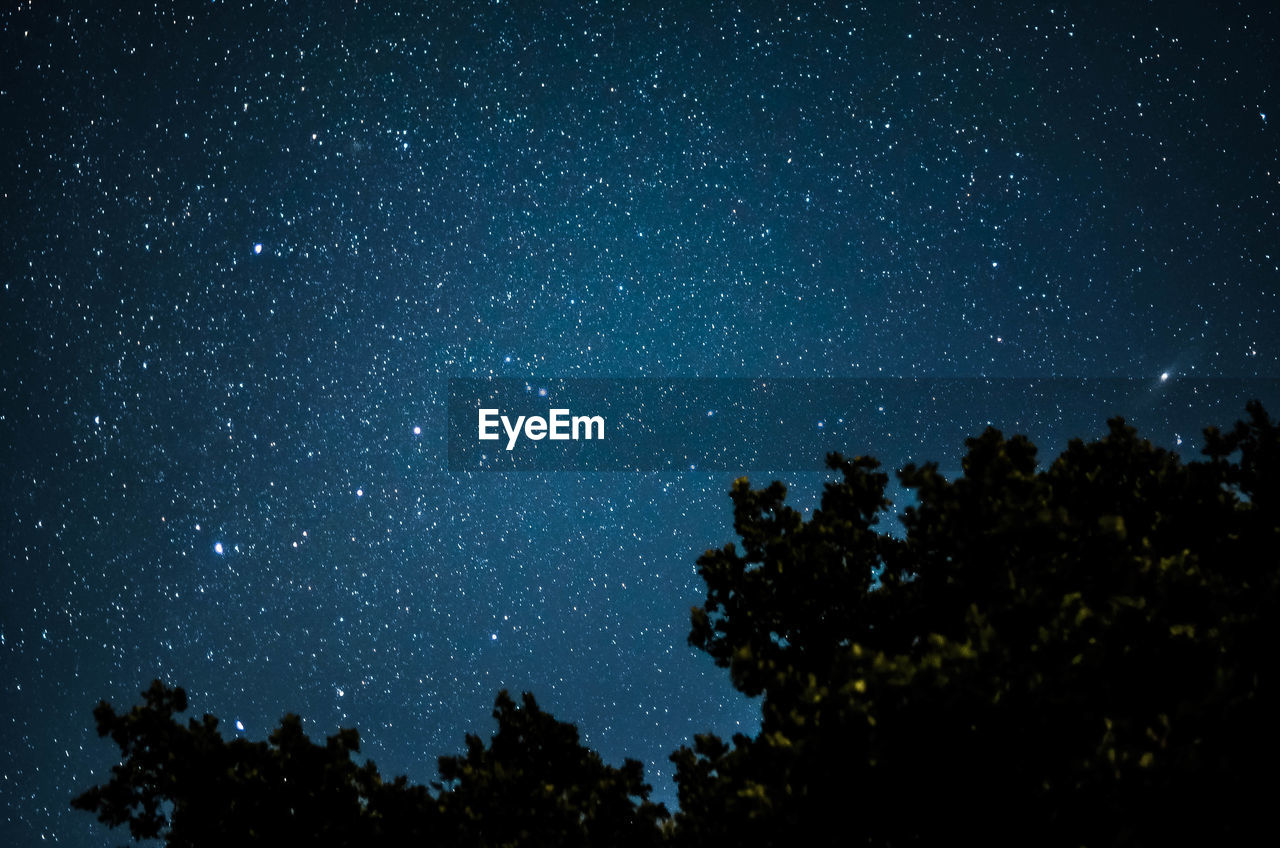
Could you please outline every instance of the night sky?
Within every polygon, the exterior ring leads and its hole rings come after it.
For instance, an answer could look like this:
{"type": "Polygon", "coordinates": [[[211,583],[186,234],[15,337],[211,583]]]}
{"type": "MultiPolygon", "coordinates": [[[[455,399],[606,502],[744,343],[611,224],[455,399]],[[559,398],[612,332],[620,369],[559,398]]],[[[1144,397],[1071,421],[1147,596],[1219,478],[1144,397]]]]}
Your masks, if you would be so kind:
{"type": "MultiPolygon", "coordinates": [[[[668,753],[701,731],[754,733],[759,714],[707,657],[687,647],[689,608],[703,597],[696,556],[733,539],[728,487],[737,473],[454,473],[447,466],[445,427],[448,378],[865,377],[1278,378],[1280,17],[1274,4],[999,4],[971,10],[943,2],[853,4],[621,3],[158,3],[141,9],[25,1],[1,11],[0,345],[3,590],[0,594],[2,844],[99,845],[114,837],[67,802],[106,774],[117,750],[93,733],[91,709],[102,698],[127,707],[156,676],[188,690],[194,714],[218,714],[227,733],[263,739],[286,711],[301,714],[313,739],[353,725],[384,774],[436,779],[435,757],[461,751],[465,731],[489,736],[497,690],[529,691],[611,762],[641,758],[657,799],[675,805],[668,753]]],[[[824,474],[787,475],[796,502],[811,506],[824,474]]],[[[1107,411],[1084,400],[1068,411],[1101,435],[1107,411]]],[[[912,444],[849,444],[848,452],[910,456],[912,444]]],[[[1155,402],[1147,406],[1152,438],[1174,439],[1155,402]]],[[[1225,425],[1244,412],[1234,396],[1219,419],[1225,425]]]]}

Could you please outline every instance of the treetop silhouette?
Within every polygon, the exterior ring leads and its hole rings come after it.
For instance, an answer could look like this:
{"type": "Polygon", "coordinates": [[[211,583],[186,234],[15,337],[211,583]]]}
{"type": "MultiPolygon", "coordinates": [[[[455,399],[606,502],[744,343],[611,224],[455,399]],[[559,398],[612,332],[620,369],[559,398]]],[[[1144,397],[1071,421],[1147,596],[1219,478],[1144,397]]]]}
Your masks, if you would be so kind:
{"type": "Polygon", "coordinates": [[[708,594],[692,612],[690,644],[708,653],[746,695],[762,697],[763,722],[756,736],[698,736],[673,754],[680,805],[674,817],[650,801],[639,762],[611,768],[579,743],[576,729],[542,712],[529,694],[520,708],[504,691],[496,702],[497,732],[488,746],[469,735],[465,755],[440,758],[441,781],[431,789],[381,779],[372,763],[356,766],[357,733],[343,729],[322,747],[307,741],[293,715],[264,743],[222,740],[213,717],[178,725],[186,696],[154,683],[142,705],[121,716],[104,703],[95,712],[100,734],[112,736],[123,756],[108,782],[72,802],[140,838],[162,834],[175,846],[306,839],[327,845],[426,842],[448,845],[777,845],[833,838],[882,845],[931,844],[967,833],[993,843],[1140,845],[1242,837],[1268,822],[1280,749],[1275,645],[1280,644],[1280,430],[1256,402],[1226,433],[1208,428],[1203,461],[1189,462],[1142,439],[1119,418],[1096,442],[1074,441],[1044,470],[1030,441],[991,429],[968,441],[960,477],[947,481],[933,464],[905,466],[897,476],[916,495],[899,537],[881,530],[888,476],[873,458],[828,457],[839,479],[826,485],[819,508],[807,519],[788,505],[782,483],[754,491],[744,478],[733,485],[735,544],[707,551],[697,562],[708,594]]]}

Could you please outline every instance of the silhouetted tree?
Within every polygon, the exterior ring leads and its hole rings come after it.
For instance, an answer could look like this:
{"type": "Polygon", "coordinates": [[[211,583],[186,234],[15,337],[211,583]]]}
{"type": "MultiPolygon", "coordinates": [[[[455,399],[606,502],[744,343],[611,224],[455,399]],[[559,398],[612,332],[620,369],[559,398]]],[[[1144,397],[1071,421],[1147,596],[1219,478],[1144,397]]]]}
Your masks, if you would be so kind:
{"type": "Polygon", "coordinates": [[[172,846],[311,844],[325,846],[369,844],[381,841],[420,841],[442,828],[436,802],[424,788],[409,785],[403,777],[384,784],[372,762],[357,766],[349,756],[359,750],[357,730],[344,728],[320,746],[307,739],[297,715],[286,715],[266,743],[237,738],[227,742],[218,731],[218,720],[209,714],[182,725],[172,717],[188,708],[183,689],[168,689],[157,679],[144,694],[144,704],[120,715],[104,700],[94,711],[100,736],[110,736],[120,749],[122,762],[113,767],[109,783],[94,787],[71,801],[74,807],[96,813],[101,821],[113,827],[127,824],[135,840],[161,836],[172,846]]]}
{"type": "Polygon", "coordinates": [[[296,715],[287,715],[266,743],[223,739],[212,715],[183,726],[172,717],[186,709],[186,694],[156,681],[144,694],[144,704],[119,715],[105,701],[94,711],[100,735],[113,737],[123,757],[106,785],[94,787],[71,801],[74,807],[95,813],[111,827],[127,824],[135,840],[162,836],[171,846],[281,845],[351,846],[429,844],[468,846],[645,846],[660,841],[659,821],[668,817],[664,807],[648,802],[640,762],[628,760],[621,770],[604,764],[597,754],[579,745],[577,729],[541,711],[528,693],[520,710],[504,691],[499,694],[494,715],[500,726],[488,750],[477,736],[468,735],[466,756],[440,758],[440,771],[447,784],[437,796],[402,777],[384,783],[372,761],[359,766],[350,759],[358,750],[358,733],[343,728],[322,746],[308,740],[296,715]]]}
{"type": "Polygon", "coordinates": [[[478,736],[468,735],[466,755],[440,758],[439,768],[447,790],[441,794],[442,809],[457,832],[454,844],[479,848],[530,845],[622,847],[655,845],[660,842],[659,822],[669,816],[664,806],[647,801],[651,787],[643,782],[642,763],[628,758],[621,769],[604,764],[598,754],[580,745],[577,729],[540,710],[531,694],[523,694],[523,708],[518,708],[505,691],[499,694],[494,713],[500,727],[487,750],[478,736]]]}
{"type": "Polygon", "coordinates": [[[693,611],[690,641],[728,668],[741,691],[764,696],[761,732],[726,743],[708,735],[674,754],[681,801],[675,831],[684,844],[783,844],[807,837],[885,844],[938,843],[963,834],[990,842],[1032,844],[1153,844],[1199,837],[1238,840],[1268,819],[1276,789],[1278,588],[1280,432],[1257,403],[1249,405],[1250,420],[1226,434],[1206,430],[1208,461],[1188,463],[1142,440],[1118,418],[1099,442],[1074,441],[1051,467],[1037,472],[1033,445],[991,429],[969,442],[962,477],[948,482],[933,465],[909,466],[898,475],[918,500],[903,516],[905,539],[874,531],[888,479],[871,459],[829,458],[844,480],[827,485],[820,509],[807,521],[786,505],[780,483],[756,492],[740,479],[732,491],[740,545],[707,552],[698,562],[708,588],[706,602],[693,611]]]}
{"type": "Polygon", "coordinates": [[[267,742],[224,741],[212,716],[180,725],[172,715],[186,709],[186,694],[154,682],[142,705],[120,715],[104,702],[95,711],[99,732],[117,742],[123,758],[108,781],[72,801],[108,824],[179,846],[281,844],[518,846],[785,845],[802,843],[937,844],[963,837],[991,844],[1130,845],[1242,842],[1268,826],[1280,744],[1275,646],[1280,642],[1280,430],[1256,402],[1230,432],[1206,431],[1205,461],[1188,463],[1140,438],[1118,418],[1098,442],[1074,441],[1050,467],[1038,471],[1034,445],[991,429],[969,442],[961,476],[948,482],[932,463],[898,472],[917,502],[903,512],[904,535],[879,531],[888,479],[872,458],[828,458],[843,479],[826,485],[820,508],[808,520],[787,505],[779,482],[756,492],[740,479],[731,492],[740,544],[706,552],[698,561],[708,596],[693,612],[690,641],[728,669],[740,691],[763,698],[763,724],[755,737],[703,735],[673,754],[681,808],[673,820],[649,796],[638,761],[610,767],[526,694],[521,708],[503,691],[495,704],[498,729],[489,746],[468,735],[465,755],[441,757],[438,791],[380,778],[373,763],[356,765],[357,732],[343,729],[321,746],[308,741],[296,716],[287,716],[267,742]]]}

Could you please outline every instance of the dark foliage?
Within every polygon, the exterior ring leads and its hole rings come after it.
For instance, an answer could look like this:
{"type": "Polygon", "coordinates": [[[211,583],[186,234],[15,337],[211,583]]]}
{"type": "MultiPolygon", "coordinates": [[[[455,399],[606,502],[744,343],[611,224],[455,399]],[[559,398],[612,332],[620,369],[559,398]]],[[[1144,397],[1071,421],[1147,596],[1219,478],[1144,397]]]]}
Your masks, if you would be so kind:
{"type": "Polygon", "coordinates": [[[99,735],[110,736],[120,749],[123,762],[112,768],[112,778],[106,785],[93,788],[71,801],[74,807],[97,813],[100,820],[112,826],[127,824],[136,839],[161,836],[172,846],[311,844],[325,846],[368,844],[372,841],[420,841],[441,829],[436,802],[422,787],[412,787],[402,778],[384,784],[372,762],[358,767],[349,756],[360,749],[355,729],[342,729],[322,746],[308,740],[296,715],[287,715],[267,742],[225,741],[217,729],[218,719],[207,715],[184,726],[172,718],[188,706],[185,692],[155,681],[144,694],[144,704],[119,715],[104,701],[95,710],[99,735]]]}
{"type": "Polygon", "coordinates": [[[181,725],[172,716],[186,709],[186,694],[156,681],[144,695],[144,704],[121,716],[103,701],[95,711],[100,735],[111,737],[121,750],[122,762],[113,768],[111,780],[73,799],[72,806],[92,812],[109,826],[128,824],[135,839],[162,836],[171,846],[284,845],[345,846],[441,844],[482,848],[489,846],[640,846],[658,843],[665,809],[646,800],[651,787],[643,783],[641,764],[629,759],[621,770],[603,764],[597,754],[579,745],[577,729],[542,712],[526,693],[522,710],[502,691],[494,712],[499,727],[488,750],[477,736],[468,736],[466,756],[440,758],[440,770],[449,787],[435,794],[400,777],[385,783],[372,762],[358,765],[350,758],[359,748],[356,730],[342,729],[322,746],[308,740],[297,716],[287,715],[267,742],[224,741],[212,715],[181,725]]]}
{"type": "Polygon", "coordinates": [[[597,753],[580,746],[577,729],[539,710],[532,695],[525,692],[520,710],[504,691],[498,697],[494,713],[500,727],[487,750],[479,738],[468,734],[466,756],[440,757],[439,768],[449,790],[441,794],[441,808],[456,837],[449,844],[468,846],[547,845],[562,846],[645,846],[659,843],[658,821],[669,815],[663,806],[646,801],[651,787],[643,782],[642,763],[627,759],[621,769],[605,765],[597,753]]]}
{"type": "Polygon", "coordinates": [[[1280,429],[1253,403],[1249,419],[1225,433],[1207,430],[1206,460],[1190,463],[1141,439],[1118,418],[1101,441],[1074,441],[1050,467],[1038,471],[1034,445],[990,430],[969,441],[961,478],[948,482],[933,465],[904,467],[898,477],[917,494],[899,537],[878,530],[888,478],[870,458],[828,460],[840,474],[809,521],[787,506],[781,483],[756,492],[740,479],[731,493],[740,545],[709,551],[698,560],[708,597],[694,612],[690,641],[728,669],[737,688],[764,701],[761,732],[726,742],[707,734],[673,754],[681,804],[673,822],[648,797],[639,762],[613,768],[580,744],[576,729],[541,712],[529,694],[520,708],[503,692],[494,708],[499,729],[488,747],[469,735],[465,755],[441,758],[437,791],[381,779],[372,763],[356,766],[357,732],[343,729],[322,747],[305,739],[298,718],[288,715],[267,743],[223,740],[212,716],[181,726],[171,717],[186,708],[183,692],[153,684],[142,706],[119,716],[104,702],[95,712],[100,733],[114,738],[123,758],[109,781],[72,802],[140,838],[163,834],[171,845],[251,844],[644,845],[670,841],[689,845],[936,844],[961,838],[999,844],[1143,845],[1249,841],[1266,823],[1277,788],[1277,646],[1280,642],[1280,429]]]}
{"type": "Polygon", "coordinates": [[[807,522],[785,504],[781,485],[754,492],[740,479],[732,492],[741,547],[709,551],[698,562],[709,589],[705,604],[694,610],[691,643],[709,652],[747,694],[764,693],[764,723],[757,737],[703,738],[673,754],[681,793],[675,833],[687,844],[782,844],[835,832],[876,844],[937,844],[963,834],[989,842],[1029,844],[1181,844],[1194,837],[1238,841],[1266,822],[1277,785],[1277,637],[1279,432],[1258,404],[1249,405],[1250,420],[1225,435],[1208,430],[1207,461],[1190,463],[1141,439],[1118,418],[1100,442],[1074,442],[1047,470],[1036,471],[1034,446],[991,429],[969,442],[963,477],[947,482],[933,465],[903,468],[899,479],[916,492],[917,505],[904,511],[904,540],[872,530],[887,481],[873,460],[830,458],[844,480],[826,487],[821,508],[807,522]]]}

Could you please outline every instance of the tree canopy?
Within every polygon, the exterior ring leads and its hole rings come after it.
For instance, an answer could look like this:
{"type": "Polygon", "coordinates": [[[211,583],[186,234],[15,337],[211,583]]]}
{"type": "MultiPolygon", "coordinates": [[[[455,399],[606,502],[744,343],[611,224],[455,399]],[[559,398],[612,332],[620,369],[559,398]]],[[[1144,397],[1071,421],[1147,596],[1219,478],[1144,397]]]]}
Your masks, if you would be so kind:
{"type": "Polygon", "coordinates": [[[611,768],[579,743],[576,729],[549,716],[526,693],[521,709],[504,691],[494,711],[499,727],[489,746],[469,735],[466,755],[440,758],[441,782],[430,789],[380,778],[373,763],[356,766],[357,733],[344,729],[322,746],[307,741],[293,715],[264,743],[222,740],[212,716],[181,726],[171,716],[185,708],[184,693],[154,683],[142,705],[121,716],[104,702],[95,712],[99,729],[122,749],[111,779],[72,802],[140,838],[164,834],[171,845],[279,842],[284,834],[318,844],[570,845],[713,844],[773,845],[840,836],[876,845],[931,844],[963,833],[997,843],[1141,845],[1198,838],[1239,839],[1265,821],[1277,786],[1277,595],[1280,573],[1280,430],[1254,402],[1247,419],[1225,433],[1208,428],[1203,461],[1189,462],[1144,440],[1118,418],[1096,442],[1074,441],[1049,467],[1038,470],[1034,445],[991,429],[968,441],[961,476],[947,481],[933,464],[905,467],[897,475],[916,499],[902,514],[903,533],[880,530],[889,479],[873,458],[828,457],[840,479],[828,484],[811,518],[788,506],[780,482],[756,491],[742,478],[733,486],[735,544],[706,552],[697,563],[708,593],[692,613],[691,643],[728,670],[737,689],[763,700],[763,723],[754,737],[700,735],[673,754],[680,805],[674,816],[649,801],[639,762],[611,768]]]}
{"type": "Polygon", "coordinates": [[[604,764],[596,753],[580,745],[576,728],[543,712],[528,693],[519,708],[505,691],[498,694],[494,714],[499,727],[487,749],[479,737],[467,735],[467,754],[438,759],[443,783],[433,783],[434,793],[401,777],[385,782],[372,761],[358,766],[350,756],[360,750],[357,730],[344,728],[320,746],[306,738],[298,715],[287,715],[266,743],[223,739],[213,716],[181,724],[172,716],[187,709],[186,693],[155,681],[144,694],[144,703],[121,715],[104,701],[95,710],[99,735],[110,736],[121,749],[122,762],[113,767],[111,780],[74,798],[72,806],[93,812],[110,827],[127,824],[135,840],[161,836],[172,846],[285,845],[346,846],[432,844],[463,846],[540,845],[582,846],[641,846],[657,844],[666,809],[647,800],[651,787],[643,782],[641,763],[628,759],[621,769],[604,764]]]}

